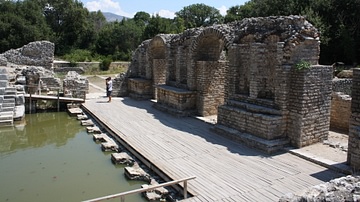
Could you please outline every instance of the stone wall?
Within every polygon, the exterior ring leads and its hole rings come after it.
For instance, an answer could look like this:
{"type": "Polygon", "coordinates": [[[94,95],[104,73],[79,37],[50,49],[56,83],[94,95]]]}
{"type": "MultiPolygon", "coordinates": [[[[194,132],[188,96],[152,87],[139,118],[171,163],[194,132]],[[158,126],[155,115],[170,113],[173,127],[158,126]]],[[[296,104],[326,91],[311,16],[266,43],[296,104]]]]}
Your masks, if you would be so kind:
{"type": "Polygon", "coordinates": [[[16,49],[12,49],[0,55],[1,65],[2,63],[4,67],[8,63],[12,63],[16,65],[20,65],[39,66],[43,67],[47,69],[52,69],[52,67],[54,56],[55,45],[52,43],[48,41],[36,41],[28,44],[20,48],[16,49]]]}
{"type": "Polygon", "coordinates": [[[353,85],[352,79],[347,78],[343,79],[340,79],[336,77],[332,80],[332,90],[333,92],[332,96],[331,111],[331,115],[330,128],[336,130],[348,131],[349,127],[349,121],[351,113],[351,101],[352,83],[353,85]]]}
{"type": "Polygon", "coordinates": [[[352,83],[352,79],[344,79],[334,78],[332,81],[332,86],[333,92],[342,92],[342,93],[347,95],[351,95],[352,83]]]}
{"type": "Polygon", "coordinates": [[[353,81],[352,92],[351,111],[350,124],[349,129],[348,152],[347,161],[354,170],[360,170],[360,115],[360,69],[358,68],[357,68],[353,70],[353,81]]]}
{"type": "Polygon", "coordinates": [[[85,99],[86,97],[86,93],[88,93],[89,88],[89,84],[88,80],[84,77],[80,75],[77,72],[73,71],[68,72],[68,73],[63,81],[63,86],[64,96],[69,97],[77,98],[81,98],[85,99]]]}
{"type": "Polygon", "coordinates": [[[293,146],[301,147],[313,144],[321,141],[327,139],[330,125],[330,115],[331,99],[332,87],[331,83],[332,77],[332,66],[312,66],[311,68],[303,70],[298,70],[294,69],[290,77],[291,81],[289,97],[288,104],[289,102],[288,136],[293,146]]]}
{"type": "Polygon", "coordinates": [[[348,131],[349,127],[349,122],[351,114],[351,102],[352,98],[348,95],[340,92],[334,92],[334,90],[332,94],[331,107],[331,112],[330,125],[331,129],[335,130],[348,131]]]}
{"type": "MultiPolygon", "coordinates": [[[[320,50],[319,31],[302,16],[272,16],[246,19],[232,23],[189,29],[179,34],[160,34],[149,40],[143,42],[134,53],[132,61],[127,76],[131,79],[141,78],[154,85],[154,97],[157,101],[154,106],[165,111],[183,114],[193,110],[197,115],[204,116],[217,115],[218,120],[215,129],[221,135],[245,142],[250,142],[252,146],[271,152],[281,148],[290,141],[293,146],[300,147],[315,143],[327,138],[330,121],[330,109],[331,93],[332,67],[318,65],[320,50]],[[303,62],[312,66],[304,70],[295,70],[296,65],[303,62]]],[[[128,91],[146,94],[150,91],[146,89],[141,90],[136,82],[132,82],[127,85],[128,91]]],[[[143,84],[141,88],[149,88],[143,84]]]]}
{"type": "Polygon", "coordinates": [[[197,104],[198,114],[202,116],[209,116],[218,114],[218,106],[224,104],[224,95],[225,91],[224,87],[225,83],[225,72],[226,68],[225,68],[227,64],[225,62],[211,61],[197,61],[197,76],[198,74],[197,83],[197,104]]]}

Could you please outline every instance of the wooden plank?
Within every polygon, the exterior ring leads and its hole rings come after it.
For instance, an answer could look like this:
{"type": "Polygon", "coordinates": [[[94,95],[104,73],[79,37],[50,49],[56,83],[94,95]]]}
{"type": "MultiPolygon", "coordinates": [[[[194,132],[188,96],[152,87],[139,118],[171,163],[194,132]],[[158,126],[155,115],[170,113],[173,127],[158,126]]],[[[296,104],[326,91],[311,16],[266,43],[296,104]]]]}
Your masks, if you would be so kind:
{"type": "Polygon", "coordinates": [[[266,155],[240,144],[232,142],[212,132],[210,125],[193,118],[179,118],[168,115],[153,108],[151,101],[137,101],[126,98],[122,100],[114,98],[112,103],[102,103],[97,100],[88,100],[82,105],[92,112],[100,121],[104,123],[119,137],[165,174],[169,178],[174,180],[190,176],[197,176],[195,180],[189,181],[188,190],[197,197],[184,200],[201,202],[210,201],[271,201],[289,192],[296,192],[310,186],[322,183],[322,179],[317,179],[314,174],[326,172],[326,176],[338,177],[337,173],[330,171],[325,168],[299,158],[290,154],[280,154],[272,156],[266,155]]]}

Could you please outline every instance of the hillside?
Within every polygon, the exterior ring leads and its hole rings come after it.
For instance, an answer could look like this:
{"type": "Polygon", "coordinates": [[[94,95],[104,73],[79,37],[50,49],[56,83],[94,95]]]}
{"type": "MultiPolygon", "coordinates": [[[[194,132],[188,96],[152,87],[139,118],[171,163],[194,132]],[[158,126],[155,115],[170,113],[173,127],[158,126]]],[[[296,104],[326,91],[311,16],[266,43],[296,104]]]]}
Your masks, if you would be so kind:
{"type": "Polygon", "coordinates": [[[113,13],[107,12],[102,12],[106,19],[106,21],[110,22],[114,21],[118,20],[116,21],[121,21],[125,18],[125,19],[129,19],[127,18],[123,16],[118,15],[113,13]]]}

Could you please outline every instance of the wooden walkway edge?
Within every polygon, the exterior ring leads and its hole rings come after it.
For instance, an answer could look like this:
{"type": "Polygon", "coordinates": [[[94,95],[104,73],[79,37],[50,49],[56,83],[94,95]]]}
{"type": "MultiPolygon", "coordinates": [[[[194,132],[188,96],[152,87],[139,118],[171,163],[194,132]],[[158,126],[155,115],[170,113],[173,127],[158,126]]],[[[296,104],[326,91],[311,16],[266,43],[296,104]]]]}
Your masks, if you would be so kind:
{"type": "Polygon", "coordinates": [[[129,98],[113,98],[112,102],[107,104],[107,98],[100,98],[85,101],[82,106],[87,111],[120,142],[125,145],[130,152],[137,153],[140,158],[147,166],[160,172],[166,180],[175,180],[190,176],[196,176],[195,180],[189,181],[188,190],[194,197],[182,201],[195,201],[199,202],[212,201],[278,201],[280,197],[288,193],[297,193],[311,186],[320,184],[343,175],[288,153],[281,153],[270,156],[224,138],[212,132],[211,125],[191,117],[179,118],[161,112],[152,107],[152,101],[136,101],[129,98]]]}
{"type": "Polygon", "coordinates": [[[26,94],[23,96],[27,99],[38,100],[59,100],[61,102],[69,102],[69,103],[73,102],[77,102],[81,103],[85,102],[85,100],[81,98],[62,97],[55,96],[41,95],[31,94],[33,95],[27,94],[26,94]]]}

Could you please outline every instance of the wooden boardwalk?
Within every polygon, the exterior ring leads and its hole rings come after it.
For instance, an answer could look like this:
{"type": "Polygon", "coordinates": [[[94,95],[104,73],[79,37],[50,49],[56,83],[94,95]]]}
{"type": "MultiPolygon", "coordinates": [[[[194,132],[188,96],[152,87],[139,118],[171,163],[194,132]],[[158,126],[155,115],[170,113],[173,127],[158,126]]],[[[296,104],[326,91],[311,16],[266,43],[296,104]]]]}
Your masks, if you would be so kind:
{"type": "Polygon", "coordinates": [[[127,143],[132,149],[142,155],[144,159],[163,172],[170,179],[176,180],[196,175],[196,179],[188,182],[189,192],[194,196],[183,201],[207,202],[212,201],[252,201],[278,201],[280,197],[287,193],[297,193],[311,186],[320,184],[342,175],[288,153],[282,153],[270,156],[237,143],[232,142],[218,135],[211,131],[211,125],[197,119],[188,117],[184,118],[178,118],[159,111],[152,107],[152,101],[136,101],[129,98],[114,98],[110,104],[106,102],[107,98],[99,98],[86,101],[83,105],[84,109],[88,110],[101,122],[105,125],[120,139],[127,143]]]}
{"type": "Polygon", "coordinates": [[[27,99],[38,100],[59,100],[59,102],[63,102],[72,103],[74,102],[83,103],[85,100],[81,98],[62,97],[55,96],[43,95],[31,94],[33,95],[27,94],[26,94],[23,96],[27,99]]]}

